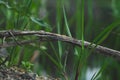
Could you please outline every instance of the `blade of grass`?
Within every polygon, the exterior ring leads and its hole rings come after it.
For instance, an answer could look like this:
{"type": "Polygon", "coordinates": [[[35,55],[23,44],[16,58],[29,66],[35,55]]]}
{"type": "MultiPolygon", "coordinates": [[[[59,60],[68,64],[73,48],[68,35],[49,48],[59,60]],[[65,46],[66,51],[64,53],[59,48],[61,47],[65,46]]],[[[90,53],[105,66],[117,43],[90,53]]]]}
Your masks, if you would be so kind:
{"type": "Polygon", "coordinates": [[[99,44],[105,40],[113,29],[117,27],[118,27],[118,26],[120,23],[120,21],[119,20],[114,22],[106,28],[105,27],[104,31],[101,32],[100,35],[97,36],[93,42],[99,44]]]}
{"type": "MultiPolygon", "coordinates": [[[[62,66],[61,59],[58,55],[55,48],[51,42],[50,43],[50,44],[53,50],[53,52],[55,55],[58,61],[59,65],[61,65],[62,66]]],[[[51,57],[52,57],[52,56],[51,55],[51,57]]],[[[63,67],[61,67],[61,68],[62,68],[63,67]]]]}
{"type": "Polygon", "coordinates": [[[81,33],[82,39],[82,49],[84,52],[84,0],[82,0],[82,25],[81,23],[82,27],[82,31],[81,33]]]}
{"type": "Polygon", "coordinates": [[[84,37],[88,40],[90,40],[92,35],[93,25],[92,26],[93,22],[93,0],[88,0],[87,3],[88,7],[87,5],[88,11],[88,18],[86,26],[86,32],[85,30],[86,37],[84,37]]]}
{"type": "MultiPolygon", "coordinates": [[[[69,26],[68,24],[66,15],[64,5],[63,8],[63,13],[65,22],[65,26],[67,31],[68,36],[72,37],[72,35],[70,31],[69,26]]],[[[75,54],[78,55],[78,52],[76,48],[75,49],[75,54]]]]}
{"type": "Polygon", "coordinates": [[[29,13],[30,13],[31,3],[32,5],[32,0],[28,0],[26,6],[26,12],[29,13]]]}
{"type": "Polygon", "coordinates": [[[81,34],[82,30],[81,30],[82,18],[81,20],[82,17],[81,6],[80,2],[81,4],[81,0],[76,0],[76,5],[77,3],[76,8],[76,15],[75,13],[76,17],[75,15],[76,19],[76,37],[79,39],[81,39],[81,34]]]}
{"type": "MultiPolygon", "coordinates": [[[[65,53],[65,57],[63,69],[65,73],[66,70],[66,66],[68,55],[68,50],[66,50],[65,53]]],[[[69,47],[68,48],[69,50],[69,47]]]]}
{"type": "Polygon", "coordinates": [[[91,80],[97,80],[97,79],[107,66],[108,62],[108,57],[107,57],[100,70],[92,76],[91,80]]]}
{"type": "Polygon", "coordinates": [[[119,23],[120,25],[119,21],[120,20],[113,22],[113,23],[104,29],[93,41],[89,46],[88,48],[94,43],[96,43],[96,46],[93,48],[92,49],[89,54],[88,57],[90,55],[97,46],[99,44],[103,42],[109,35],[114,28],[118,27],[119,23]]]}
{"type": "MultiPolygon", "coordinates": [[[[57,33],[60,34],[61,34],[61,30],[60,25],[62,22],[62,16],[61,11],[62,13],[61,8],[61,1],[58,1],[57,4],[57,14],[56,18],[57,28],[57,33]]],[[[61,70],[61,74],[64,76],[65,80],[68,80],[68,77],[66,75],[66,64],[67,60],[67,56],[66,54],[64,62],[62,66],[63,66],[61,70]]],[[[59,60],[60,64],[62,64],[61,60],[62,62],[62,56],[64,52],[63,53],[62,47],[65,47],[61,45],[63,44],[59,41],[58,42],[58,48],[59,56],[60,62],[59,60]]],[[[68,28],[68,25],[67,26],[68,28]]],[[[69,34],[70,34],[70,33],[69,32],[69,34]]],[[[64,55],[65,55],[65,54],[64,53],[64,55]]]]}
{"type": "MultiPolygon", "coordinates": [[[[60,60],[62,56],[62,45],[60,44],[62,44],[59,40],[58,43],[59,54],[60,60]]],[[[60,35],[60,27],[59,22],[57,26],[58,32],[60,35]]]]}
{"type": "Polygon", "coordinates": [[[10,65],[14,63],[13,60],[14,55],[15,47],[12,47],[10,51],[10,55],[9,59],[8,66],[12,66],[10,65]]]}
{"type": "MultiPolygon", "coordinates": [[[[96,37],[94,41],[98,44],[93,48],[91,49],[89,53],[86,57],[87,58],[84,58],[85,61],[88,57],[94,50],[97,46],[99,44],[103,42],[109,35],[112,30],[116,27],[118,27],[116,26],[120,24],[118,20],[117,22],[114,22],[106,28],[105,27],[104,31],[99,34],[98,37],[96,37]]],[[[96,80],[100,74],[101,72],[102,74],[102,72],[106,66],[106,64],[104,64],[101,69],[100,69],[98,73],[95,73],[91,79],[92,80],[96,80]]],[[[92,45],[94,43],[89,44],[92,45]]],[[[106,61],[108,61],[107,58],[106,61]]]]}
{"type": "Polygon", "coordinates": [[[59,65],[59,64],[52,56],[47,53],[48,52],[43,51],[48,57],[58,68],[59,69],[61,70],[62,69],[62,65],[59,65]]]}
{"type": "Polygon", "coordinates": [[[65,11],[65,7],[63,5],[63,11],[65,23],[65,25],[68,36],[72,37],[72,35],[70,31],[69,26],[67,20],[67,19],[65,11]]]}
{"type": "MultiPolygon", "coordinates": [[[[120,24],[119,21],[115,21],[117,22],[114,22],[106,28],[105,27],[104,31],[101,32],[98,36],[98,38],[97,36],[93,42],[96,42],[98,44],[102,43],[109,35],[112,30],[120,24]]],[[[93,75],[94,76],[90,79],[92,80],[96,80],[96,79],[100,74],[100,72],[101,74],[106,65],[104,64],[98,73],[93,75]]],[[[94,48],[90,51],[89,55],[90,55],[95,48],[94,48]]],[[[97,46],[98,45],[94,46],[97,47],[97,46]]],[[[92,43],[91,44],[92,46],[92,43]]],[[[107,60],[107,59],[106,58],[106,60],[107,60]]]]}
{"type": "Polygon", "coordinates": [[[82,9],[81,10],[81,33],[82,47],[82,51],[81,49],[82,56],[80,53],[79,55],[78,64],[75,77],[75,80],[78,80],[81,75],[80,74],[85,60],[84,58],[86,54],[83,52],[85,52],[84,49],[84,0],[81,0],[82,9]]]}
{"type": "Polygon", "coordinates": [[[53,52],[58,60],[59,62],[60,60],[60,58],[59,57],[53,44],[50,42],[50,45],[53,50],[53,52]]]}

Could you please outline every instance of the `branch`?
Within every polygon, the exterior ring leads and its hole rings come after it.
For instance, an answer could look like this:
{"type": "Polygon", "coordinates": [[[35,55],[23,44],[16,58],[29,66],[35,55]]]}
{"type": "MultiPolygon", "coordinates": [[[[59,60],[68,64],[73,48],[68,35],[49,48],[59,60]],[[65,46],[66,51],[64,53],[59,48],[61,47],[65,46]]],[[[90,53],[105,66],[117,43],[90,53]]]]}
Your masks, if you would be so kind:
{"type": "MultiPolygon", "coordinates": [[[[69,43],[76,45],[78,45],[80,48],[82,45],[82,41],[80,40],[78,40],[74,38],[63,35],[58,34],[54,33],[47,32],[43,31],[0,31],[0,38],[4,38],[5,36],[5,38],[12,37],[14,34],[15,38],[17,36],[26,36],[30,35],[37,36],[41,39],[40,40],[30,41],[23,41],[18,43],[22,45],[32,43],[36,41],[41,41],[42,39],[42,41],[57,40],[69,43]],[[12,32],[13,35],[11,35],[12,32]]],[[[95,48],[95,52],[96,51],[100,52],[100,53],[105,55],[114,57],[118,59],[120,58],[120,51],[115,50],[105,47],[98,45],[96,46],[98,47],[94,47],[97,45],[95,44],[93,44],[90,46],[91,43],[86,41],[84,41],[84,47],[88,48],[88,47],[92,49],[93,48],[95,48]]],[[[5,44],[0,44],[0,47],[5,47],[16,46],[17,45],[14,41],[13,43],[5,44]]]]}

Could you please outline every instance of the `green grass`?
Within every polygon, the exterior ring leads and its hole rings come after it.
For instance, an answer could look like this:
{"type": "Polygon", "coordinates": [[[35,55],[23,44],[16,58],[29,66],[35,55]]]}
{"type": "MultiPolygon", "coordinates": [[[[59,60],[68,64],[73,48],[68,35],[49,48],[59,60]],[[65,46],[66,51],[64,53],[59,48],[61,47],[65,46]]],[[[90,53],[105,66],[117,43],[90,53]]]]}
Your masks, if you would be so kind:
{"type": "MultiPolygon", "coordinates": [[[[59,41],[57,42],[44,42],[36,43],[36,42],[30,45],[19,46],[15,47],[11,47],[7,48],[7,49],[10,54],[10,59],[6,65],[10,66],[18,64],[20,59],[21,52],[23,51],[24,55],[22,61],[26,62],[31,60],[31,58],[35,50],[39,50],[40,51],[40,55],[38,59],[38,64],[34,64],[38,66],[35,71],[37,71],[39,75],[40,73],[44,69],[46,73],[52,76],[56,76],[61,78],[64,80],[84,80],[86,75],[82,72],[86,72],[87,68],[92,65],[87,65],[91,63],[95,64],[91,66],[98,65],[100,65],[100,69],[97,74],[96,72],[91,79],[91,80],[102,79],[108,80],[107,76],[112,79],[113,77],[115,77],[110,74],[105,74],[107,70],[107,69],[113,71],[114,71],[115,68],[118,69],[118,75],[120,74],[119,65],[116,60],[112,59],[111,57],[107,57],[107,58],[103,56],[95,54],[94,50],[97,45],[110,46],[115,49],[120,50],[120,44],[119,46],[120,36],[118,35],[120,30],[119,25],[119,15],[120,15],[119,11],[119,7],[120,7],[116,0],[112,0],[111,2],[94,1],[75,0],[74,3],[70,2],[69,0],[67,1],[62,0],[56,1],[56,5],[53,9],[56,15],[52,15],[51,12],[48,12],[49,16],[48,14],[45,18],[39,18],[39,10],[42,4],[41,0],[31,0],[25,1],[27,0],[19,1],[13,0],[5,1],[1,0],[0,3],[0,13],[1,17],[0,24],[0,30],[43,30],[53,32],[71,37],[75,37],[76,38],[82,40],[82,46],[80,47],[70,44],[59,41]],[[107,22],[101,20],[100,18],[100,22],[96,20],[95,19],[96,15],[94,15],[94,10],[92,9],[96,7],[95,6],[94,3],[98,4],[103,7],[108,7],[109,5],[112,10],[113,10],[111,14],[113,16],[112,21],[113,22],[105,21],[107,22]],[[94,43],[98,44],[93,48],[91,49],[87,49],[84,47],[84,43],[85,39],[87,41],[91,41],[91,45],[94,43]],[[54,23],[49,23],[55,18],[50,18],[51,15],[55,17],[56,20],[53,20],[54,23]],[[99,63],[95,60],[96,58],[100,59],[100,63],[99,63]],[[69,9],[73,8],[74,10],[73,12],[69,11],[68,7],[69,9]],[[93,60],[88,61],[90,60],[88,59],[92,56],[93,60]],[[41,49],[41,45],[45,47],[45,49],[41,49]],[[117,34],[112,34],[112,32],[114,32],[117,34]],[[110,69],[107,67],[111,66],[111,68],[110,69]],[[111,40],[112,44],[109,42],[111,40]],[[107,3],[111,3],[110,5],[107,3]],[[87,4],[87,9],[86,7],[87,4]],[[49,25],[52,24],[54,25],[49,25]],[[109,44],[106,43],[108,42],[109,44]],[[114,65],[109,65],[112,64],[114,65]]],[[[17,40],[28,40],[35,39],[37,38],[33,36],[29,37],[26,36],[22,37],[15,37],[13,34],[13,38],[7,39],[1,39],[0,42],[4,42],[11,41],[17,42],[17,40]]],[[[45,9],[47,6],[46,4],[45,9]]]]}

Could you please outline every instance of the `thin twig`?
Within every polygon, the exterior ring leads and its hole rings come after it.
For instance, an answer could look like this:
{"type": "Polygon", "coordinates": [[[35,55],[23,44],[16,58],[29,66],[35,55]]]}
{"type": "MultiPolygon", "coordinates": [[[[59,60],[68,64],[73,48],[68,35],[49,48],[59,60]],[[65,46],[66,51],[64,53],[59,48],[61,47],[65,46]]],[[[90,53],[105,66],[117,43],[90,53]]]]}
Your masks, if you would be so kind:
{"type": "MultiPolygon", "coordinates": [[[[74,44],[75,45],[77,45],[81,47],[82,45],[82,41],[80,40],[78,40],[74,38],[63,35],[58,34],[54,33],[47,32],[43,31],[11,31],[11,33],[15,36],[26,36],[30,35],[37,36],[41,39],[44,38],[46,42],[47,39],[47,41],[52,40],[58,40],[74,44]]],[[[96,51],[97,51],[102,54],[109,56],[116,57],[114,58],[120,59],[120,51],[115,50],[105,47],[99,45],[98,44],[96,48],[95,45],[96,47],[96,44],[93,44],[90,46],[91,43],[86,41],[84,41],[84,47],[94,48],[95,46],[95,50],[96,51]]],[[[5,38],[3,37],[9,38],[7,37],[12,37],[8,32],[10,31],[0,31],[0,38],[5,38]]],[[[14,43],[9,44],[11,43],[7,44],[3,45],[5,44],[0,44],[0,47],[7,47],[14,46],[18,45],[14,43]]],[[[27,41],[19,42],[21,45],[26,44],[32,43],[35,42],[34,40],[32,41],[27,41]]],[[[36,40],[39,41],[41,40],[36,40]]]]}
{"type": "MultiPolygon", "coordinates": [[[[0,48],[5,47],[3,48],[8,47],[17,46],[19,45],[15,42],[7,42],[9,43],[4,43],[0,44],[0,48]]],[[[21,46],[24,45],[36,42],[37,42],[41,41],[37,39],[35,40],[29,40],[19,41],[19,43],[21,46]]]]}

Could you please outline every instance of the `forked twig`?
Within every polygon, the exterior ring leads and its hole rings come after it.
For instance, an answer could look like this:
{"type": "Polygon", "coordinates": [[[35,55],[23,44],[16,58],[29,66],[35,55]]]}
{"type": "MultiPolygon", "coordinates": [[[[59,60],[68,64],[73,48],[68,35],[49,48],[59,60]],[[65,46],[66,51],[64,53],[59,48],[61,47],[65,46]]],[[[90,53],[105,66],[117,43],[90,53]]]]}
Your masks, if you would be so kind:
{"type": "MultiPolygon", "coordinates": [[[[14,36],[28,36],[29,35],[38,36],[40,39],[43,38],[43,41],[56,40],[58,40],[74,44],[75,45],[77,45],[81,47],[82,45],[82,41],[80,40],[78,40],[74,38],[63,35],[58,34],[54,33],[47,32],[43,31],[11,31],[14,36]]],[[[84,41],[84,45],[86,48],[90,47],[88,48],[93,48],[95,47],[95,52],[96,51],[97,51],[102,54],[109,56],[116,57],[114,58],[120,59],[120,51],[115,50],[105,47],[99,45],[98,44],[96,48],[95,46],[97,45],[95,44],[93,44],[90,46],[91,43],[86,41],[84,41]]],[[[10,31],[0,31],[0,38],[5,38],[3,37],[9,38],[7,37],[11,37],[13,36],[8,33],[10,31]]],[[[5,44],[0,44],[0,47],[5,47],[16,46],[17,44],[13,42],[13,43],[6,44],[4,45],[5,44]]],[[[41,41],[39,40],[35,40],[31,41],[23,41],[18,43],[22,45],[32,43],[36,41],[41,41]]]]}

